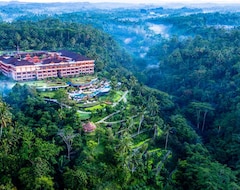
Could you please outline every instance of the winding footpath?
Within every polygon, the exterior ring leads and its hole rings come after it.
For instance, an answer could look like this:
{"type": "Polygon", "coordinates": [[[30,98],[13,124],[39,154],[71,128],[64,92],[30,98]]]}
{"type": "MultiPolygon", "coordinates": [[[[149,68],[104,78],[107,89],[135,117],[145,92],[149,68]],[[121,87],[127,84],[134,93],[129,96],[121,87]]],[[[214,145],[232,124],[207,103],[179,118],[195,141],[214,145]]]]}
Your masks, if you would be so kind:
{"type": "Polygon", "coordinates": [[[112,107],[114,107],[122,101],[125,103],[127,102],[127,98],[126,97],[129,91],[127,91],[129,90],[125,91],[121,98],[117,101],[118,102],[113,103],[112,107]]]}
{"type": "MultiPolygon", "coordinates": [[[[71,109],[69,108],[73,108],[72,107],[63,103],[58,102],[58,101],[59,100],[55,99],[44,98],[44,100],[48,102],[52,102],[60,105],[61,106],[71,109]]],[[[91,112],[81,111],[82,110],[77,110],[78,113],[87,114],[91,114],[91,112]]]]}
{"type": "MultiPolygon", "coordinates": [[[[120,109],[122,110],[119,110],[111,114],[96,122],[98,125],[98,123],[113,124],[124,122],[126,120],[124,120],[109,122],[104,121],[115,115],[121,112],[124,109],[120,109]]],[[[126,97],[129,91],[127,91],[129,90],[125,91],[121,98],[120,98],[117,102],[113,103],[112,107],[113,107],[117,106],[122,100],[125,104],[127,102],[127,98],[126,97]]],[[[48,102],[52,102],[60,105],[61,106],[68,108],[72,108],[72,107],[63,103],[58,102],[58,101],[59,100],[55,99],[44,98],[44,100],[48,102]]],[[[91,114],[91,112],[81,111],[82,110],[77,110],[78,113],[87,114],[91,114]]]]}

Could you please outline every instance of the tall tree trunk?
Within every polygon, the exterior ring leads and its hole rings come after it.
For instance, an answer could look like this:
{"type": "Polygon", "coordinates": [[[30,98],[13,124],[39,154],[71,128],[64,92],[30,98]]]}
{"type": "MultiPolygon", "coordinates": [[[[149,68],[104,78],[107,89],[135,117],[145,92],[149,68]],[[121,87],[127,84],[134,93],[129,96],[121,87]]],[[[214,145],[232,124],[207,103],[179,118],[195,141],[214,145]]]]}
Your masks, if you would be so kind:
{"type": "Polygon", "coordinates": [[[220,133],[221,127],[222,126],[218,126],[218,135],[220,133]]]}
{"type": "Polygon", "coordinates": [[[205,110],[203,119],[202,130],[203,133],[205,126],[206,116],[208,112],[209,111],[205,110]]]}
{"type": "Polygon", "coordinates": [[[165,146],[165,151],[167,148],[168,144],[169,132],[168,130],[166,137],[165,146]]]}
{"type": "Polygon", "coordinates": [[[156,175],[158,175],[160,172],[162,168],[164,163],[168,157],[171,153],[171,152],[169,149],[168,151],[160,162],[158,166],[156,171],[156,175]]]}
{"type": "Polygon", "coordinates": [[[67,145],[67,157],[69,161],[71,157],[70,156],[72,148],[71,144],[70,143],[65,145],[67,145]]]}
{"type": "Polygon", "coordinates": [[[141,116],[138,128],[138,135],[140,132],[142,123],[144,119],[144,112],[141,116]]]}
{"type": "Polygon", "coordinates": [[[158,132],[157,127],[157,126],[158,125],[154,124],[154,134],[153,139],[155,140],[156,137],[158,132]]]}
{"type": "Polygon", "coordinates": [[[0,131],[0,140],[1,140],[3,128],[3,126],[1,126],[0,131]]]}
{"type": "Polygon", "coordinates": [[[200,115],[201,111],[199,110],[197,110],[197,126],[198,130],[200,126],[200,115]]]}

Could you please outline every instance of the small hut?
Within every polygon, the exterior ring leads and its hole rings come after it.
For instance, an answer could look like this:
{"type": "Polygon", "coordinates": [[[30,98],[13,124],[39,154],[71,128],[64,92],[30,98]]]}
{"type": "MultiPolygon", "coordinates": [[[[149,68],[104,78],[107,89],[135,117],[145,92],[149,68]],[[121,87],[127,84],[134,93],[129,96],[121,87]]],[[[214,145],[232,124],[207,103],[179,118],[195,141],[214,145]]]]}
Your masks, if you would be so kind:
{"type": "Polygon", "coordinates": [[[94,123],[90,122],[86,123],[84,123],[83,126],[83,131],[87,133],[89,133],[95,131],[96,127],[96,125],[94,123]]]}

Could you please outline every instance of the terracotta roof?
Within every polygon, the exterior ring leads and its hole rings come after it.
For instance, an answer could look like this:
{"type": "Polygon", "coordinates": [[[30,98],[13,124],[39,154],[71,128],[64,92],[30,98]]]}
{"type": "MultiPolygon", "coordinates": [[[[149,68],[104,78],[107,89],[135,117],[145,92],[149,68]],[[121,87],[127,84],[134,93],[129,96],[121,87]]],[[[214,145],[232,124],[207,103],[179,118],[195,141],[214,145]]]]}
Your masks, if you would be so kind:
{"type": "Polygon", "coordinates": [[[40,62],[43,64],[57,63],[64,62],[68,62],[69,60],[69,59],[73,61],[78,61],[93,60],[86,57],[76,53],[65,50],[62,50],[58,52],[62,55],[59,56],[57,53],[53,56],[44,57],[46,58],[41,59],[39,56],[46,54],[46,56],[49,54],[46,52],[38,51],[40,52],[24,52],[17,54],[21,56],[15,57],[11,57],[7,58],[3,56],[0,56],[0,61],[4,62],[2,63],[10,64],[15,66],[34,65],[34,63],[36,63],[40,62]],[[20,58],[23,57],[25,58],[21,60],[17,58],[20,58]]]}
{"type": "Polygon", "coordinates": [[[84,132],[92,132],[96,129],[96,125],[94,123],[90,122],[83,124],[83,128],[84,132]]]}

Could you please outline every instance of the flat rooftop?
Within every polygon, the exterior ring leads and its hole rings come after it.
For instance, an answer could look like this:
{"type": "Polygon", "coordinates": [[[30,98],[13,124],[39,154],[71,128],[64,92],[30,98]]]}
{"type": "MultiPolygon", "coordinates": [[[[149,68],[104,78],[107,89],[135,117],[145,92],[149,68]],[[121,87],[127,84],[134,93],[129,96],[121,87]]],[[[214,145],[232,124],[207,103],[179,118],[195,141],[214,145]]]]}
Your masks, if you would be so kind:
{"type": "Polygon", "coordinates": [[[6,64],[10,64],[16,66],[23,66],[39,64],[48,64],[52,63],[69,62],[82,61],[86,61],[93,60],[77,53],[66,50],[62,50],[60,51],[54,52],[42,51],[22,52],[13,52],[6,54],[1,55],[0,57],[0,61],[1,61],[6,64]]]}

